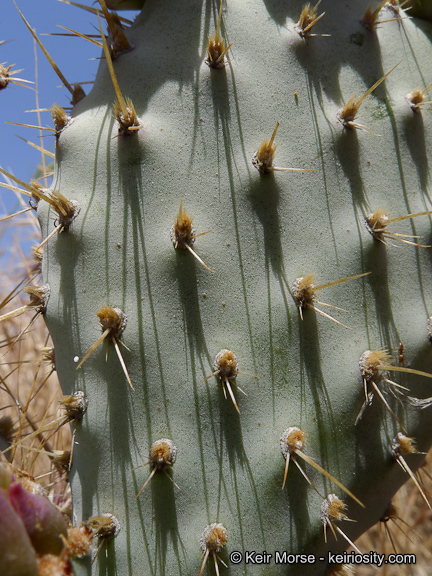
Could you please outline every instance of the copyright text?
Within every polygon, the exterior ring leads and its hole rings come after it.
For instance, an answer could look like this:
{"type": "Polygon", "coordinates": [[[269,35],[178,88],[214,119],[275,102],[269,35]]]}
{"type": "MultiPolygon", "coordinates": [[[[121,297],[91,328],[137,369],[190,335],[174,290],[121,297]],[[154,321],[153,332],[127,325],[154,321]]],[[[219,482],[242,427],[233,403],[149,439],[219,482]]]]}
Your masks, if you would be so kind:
{"type": "Polygon", "coordinates": [[[326,562],[329,564],[368,564],[380,567],[384,564],[400,565],[405,564],[416,564],[416,554],[391,554],[387,556],[373,551],[366,554],[362,554],[351,552],[337,553],[328,552],[327,556],[320,556],[318,557],[314,554],[293,554],[286,551],[276,551],[272,554],[265,551],[247,551],[243,552],[237,551],[230,552],[230,562],[233,564],[266,565],[274,563],[287,565],[294,564],[313,564],[316,562],[326,562]]]}

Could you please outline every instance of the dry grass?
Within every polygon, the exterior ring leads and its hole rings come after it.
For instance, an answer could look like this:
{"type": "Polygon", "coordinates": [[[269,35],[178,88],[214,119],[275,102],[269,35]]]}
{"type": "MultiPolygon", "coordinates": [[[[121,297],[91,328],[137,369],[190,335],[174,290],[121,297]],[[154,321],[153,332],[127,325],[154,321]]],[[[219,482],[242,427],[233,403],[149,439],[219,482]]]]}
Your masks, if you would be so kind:
{"type": "MultiPolygon", "coordinates": [[[[69,506],[69,488],[65,478],[53,465],[51,456],[55,450],[69,450],[71,441],[69,426],[63,426],[49,439],[55,427],[40,433],[28,440],[22,441],[26,436],[59,417],[58,402],[61,392],[57,376],[52,363],[44,359],[44,349],[52,346],[43,318],[39,316],[10,349],[12,344],[36,313],[30,310],[19,316],[0,322],[0,434],[3,438],[2,448],[9,443],[9,448],[1,456],[12,464],[18,475],[22,473],[36,479],[54,502],[64,508],[69,506]],[[11,447],[10,442],[23,442],[19,446],[11,447]]],[[[32,240],[36,245],[40,239],[40,232],[34,211],[29,211],[23,215],[1,223],[3,236],[10,230],[11,241],[9,251],[2,263],[3,270],[1,275],[0,300],[3,304],[0,315],[28,303],[28,296],[20,289],[31,280],[31,284],[42,284],[33,258],[25,255],[23,246],[28,246],[32,240]],[[11,294],[15,294],[14,298],[7,303],[11,294]]]]}
{"type": "MultiPolygon", "coordinates": [[[[384,564],[379,571],[380,576],[430,576],[432,572],[432,512],[423,499],[413,481],[409,480],[396,494],[392,502],[397,512],[397,517],[393,520],[378,523],[355,542],[363,553],[375,550],[387,556],[391,554],[415,554],[417,563],[408,565],[396,565],[384,564]]],[[[430,501],[432,500],[432,450],[426,459],[425,465],[420,469],[419,474],[423,488],[430,501]]],[[[371,576],[379,572],[376,567],[361,565],[356,570],[356,575],[361,576],[371,576]]]]}

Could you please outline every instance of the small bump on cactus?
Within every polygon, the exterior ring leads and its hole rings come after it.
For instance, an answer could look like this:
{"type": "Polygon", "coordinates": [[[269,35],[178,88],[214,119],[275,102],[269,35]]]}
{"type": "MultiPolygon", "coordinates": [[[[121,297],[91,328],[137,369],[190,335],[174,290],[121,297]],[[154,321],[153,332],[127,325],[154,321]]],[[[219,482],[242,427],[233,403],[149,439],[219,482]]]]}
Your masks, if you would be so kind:
{"type": "Polygon", "coordinates": [[[372,235],[374,239],[388,246],[395,246],[387,240],[397,241],[419,247],[429,248],[431,246],[419,244],[408,240],[405,238],[418,238],[418,237],[411,235],[396,233],[386,227],[390,225],[407,219],[410,219],[425,215],[430,215],[432,211],[421,212],[414,214],[410,214],[398,217],[390,217],[390,214],[384,209],[380,208],[365,217],[365,221],[366,227],[369,233],[372,235]]]}
{"type": "Polygon", "coordinates": [[[345,521],[349,521],[350,519],[344,512],[347,506],[343,501],[334,494],[329,494],[323,502],[321,506],[321,522],[323,526],[325,540],[327,543],[327,529],[330,529],[336,541],[337,537],[336,530],[358,553],[362,554],[358,548],[339,527],[333,523],[344,520],[345,521]]]}
{"type": "Polygon", "coordinates": [[[97,538],[100,542],[95,555],[92,560],[92,564],[95,562],[103,546],[105,546],[106,554],[108,554],[108,546],[111,541],[117,537],[121,529],[120,521],[111,513],[104,513],[98,516],[93,516],[83,523],[85,527],[91,530],[93,539],[97,538]]]}
{"type": "Polygon", "coordinates": [[[23,287],[23,291],[29,294],[30,302],[18,308],[0,316],[0,322],[6,320],[16,317],[28,311],[35,311],[34,316],[12,341],[7,350],[6,353],[11,349],[35,322],[38,318],[40,316],[45,314],[50,294],[50,286],[47,284],[41,286],[32,285],[23,287]]]}
{"type": "Polygon", "coordinates": [[[101,20],[99,16],[99,27],[103,44],[103,49],[113,85],[116,93],[117,98],[113,106],[114,116],[116,118],[118,125],[118,136],[129,136],[133,135],[143,127],[135,110],[132,100],[128,97],[124,98],[119,85],[117,79],[113,64],[112,57],[113,57],[102,30],[101,20]]]}
{"type": "Polygon", "coordinates": [[[341,326],[348,328],[348,327],[316,307],[315,304],[341,310],[341,308],[316,300],[316,292],[320,290],[369,275],[370,273],[368,272],[323,284],[317,285],[313,283],[315,276],[313,273],[297,278],[291,286],[292,295],[297,305],[301,319],[303,320],[303,310],[308,308],[329,319],[341,326]]]}
{"type": "Polygon", "coordinates": [[[42,248],[54,235],[68,230],[72,223],[78,215],[81,209],[77,201],[73,200],[69,200],[58,191],[56,190],[47,194],[40,194],[40,198],[49,203],[58,216],[54,223],[55,228],[39,245],[37,249],[42,248]]]}
{"type": "Polygon", "coordinates": [[[131,388],[134,390],[134,387],[132,383],[125,363],[118,344],[120,343],[127,348],[120,338],[127,325],[127,317],[125,313],[118,308],[113,308],[109,306],[104,306],[97,312],[102,332],[101,336],[92,344],[76,368],[78,370],[104,340],[108,339],[113,344],[124,373],[131,388]]]}
{"type": "Polygon", "coordinates": [[[385,74],[366,91],[360,98],[355,95],[351,96],[347,103],[342,108],[338,110],[336,117],[345,129],[358,129],[363,130],[369,133],[372,133],[370,129],[363,125],[355,122],[359,109],[363,102],[393,71],[400,63],[399,61],[390,71],[385,74]]]}
{"type": "Polygon", "coordinates": [[[311,33],[312,29],[316,24],[325,14],[325,12],[321,13],[318,17],[317,14],[318,8],[322,0],[318,0],[317,4],[313,7],[307,2],[302,8],[299,20],[294,28],[301,38],[308,38],[316,36],[329,36],[329,34],[319,34],[311,33]]]}
{"type": "Polygon", "coordinates": [[[360,505],[364,508],[364,504],[336,479],[319,465],[311,458],[304,453],[305,443],[305,432],[297,427],[289,427],[284,432],[280,440],[280,448],[285,461],[285,467],[282,488],[283,489],[285,485],[290,461],[292,459],[301,473],[316,492],[319,494],[319,492],[298,463],[296,456],[300,457],[340,488],[360,505]]]}
{"type": "Polygon", "coordinates": [[[286,168],[278,167],[274,166],[274,156],[276,151],[277,145],[274,144],[274,140],[279,126],[279,122],[277,122],[272,135],[270,139],[264,139],[252,159],[252,165],[262,174],[266,174],[278,171],[310,172],[316,171],[312,169],[286,168]]]}
{"type": "Polygon", "coordinates": [[[201,547],[204,552],[204,556],[199,576],[202,576],[206,563],[210,554],[213,556],[216,574],[219,576],[218,558],[220,560],[217,554],[219,552],[223,549],[228,540],[228,533],[225,527],[220,523],[212,523],[205,528],[201,536],[200,541],[201,547]]]}
{"type": "Polygon", "coordinates": [[[23,86],[30,84],[34,82],[20,78],[15,78],[14,75],[23,71],[21,70],[12,70],[14,65],[5,66],[5,63],[0,63],[0,91],[6,88],[10,83],[23,86]]]}
{"type": "Polygon", "coordinates": [[[419,87],[415,88],[412,92],[406,95],[406,99],[411,108],[414,113],[420,113],[423,106],[426,106],[432,104],[432,101],[425,101],[426,94],[432,87],[432,83],[423,90],[421,91],[419,87]]]}
{"type": "Polygon", "coordinates": [[[361,21],[361,23],[367,30],[371,32],[375,32],[379,24],[393,20],[389,20],[379,21],[380,12],[386,4],[387,0],[382,0],[380,4],[374,9],[369,5],[366,10],[361,21]]]}
{"type": "Polygon", "coordinates": [[[124,29],[120,17],[115,13],[110,13],[104,0],[101,0],[100,3],[109,29],[110,35],[106,42],[108,46],[110,55],[113,60],[126,53],[131,51],[134,47],[129,42],[124,32],[124,29]]]}
{"type": "Polygon", "coordinates": [[[176,459],[177,450],[172,440],[164,438],[154,442],[149,449],[149,462],[146,464],[149,464],[152,470],[148,477],[148,478],[136,496],[139,497],[150,482],[157,471],[163,471],[178,489],[178,486],[166,470],[172,469],[176,459]]]}
{"type": "Polygon", "coordinates": [[[219,351],[214,360],[213,365],[214,372],[205,378],[202,383],[215,376],[221,380],[225,399],[227,399],[226,389],[227,389],[234,406],[240,415],[240,411],[231,386],[231,382],[235,384],[238,389],[244,394],[247,395],[234,381],[237,377],[238,374],[240,374],[256,378],[260,378],[258,376],[239,371],[238,368],[238,361],[236,355],[231,351],[227,349],[223,349],[219,351]]]}
{"type": "Polygon", "coordinates": [[[432,374],[400,366],[396,366],[392,365],[391,355],[386,349],[372,351],[368,350],[361,355],[359,362],[360,371],[362,376],[365,396],[365,400],[355,422],[356,425],[362,417],[365,409],[372,404],[374,392],[376,392],[389,412],[406,433],[406,430],[390,406],[379,386],[383,381],[392,395],[392,396],[409,404],[414,407],[422,409],[430,406],[432,402],[432,398],[420,399],[406,395],[403,391],[408,389],[389,379],[389,371],[399,372],[421,376],[428,378],[432,378],[432,374]],[[372,386],[373,390],[369,390],[372,386]]]}
{"type": "Polygon", "coordinates": [[[57,139],[60,135],[60,134],[68,125],[71,119],[60,105],[54,103],[51,109],[51,113],[53,122],[55,129],[57,139]]]}
{"type": "Polygon", "coordinates": [[[221,69],[225,67],[226,63],[225,56],[234,43],[233,42],[225,48],[225,41],[220,35],[220,28],[222,13],[223,0],[221,0],[220,5],[217,25],[215,33],[208,38],[207,57],[205,61],[208,66],[215,69],[221,69]]]}
{"type": "Polygon", "coordinates": [[[189,216],[187,212],[183,208],[183,197],[180,202],[180,206],[177,217],[170,231],[171,240],[175,249],[187,249],[205,268],[211,272],[214,271],[208,267],[199,256],[193,248],[196,238],[213,231],[213,230],[196,234],[192,226],[192,222],[193,218],[189,216]]]}
{"type": "Polygon", "coordinates": [[[400,432],[399,432],[391,443],[391,452],[393,457],[404,471],[408,474],[416,485],[422,497],[430,509],[432,510],[432,506],[421,485],[403,456],[410,454],[420,454],[415,447],[415,442],[414,438],[409,437],[400,432]]]}

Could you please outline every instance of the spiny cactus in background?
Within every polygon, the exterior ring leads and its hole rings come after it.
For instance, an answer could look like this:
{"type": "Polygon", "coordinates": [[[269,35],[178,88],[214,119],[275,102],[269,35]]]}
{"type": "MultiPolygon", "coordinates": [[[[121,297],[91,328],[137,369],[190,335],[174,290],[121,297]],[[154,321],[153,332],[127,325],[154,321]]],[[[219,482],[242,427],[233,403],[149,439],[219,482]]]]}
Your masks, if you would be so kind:
{"type": "MultiPolygon", "coordinates": [[[[405,6],[410,11],[410,15],[416,17],[423,18],[432,21],[432,7],[431,3],[427,0],[408,0],[405,6]]],[[[397,4],[399,0],[391,0],[389,4],[397,4]]]]}
{"type": "Polygon", "coordinates": [[[394,491],[421,465],[432,440],[430,421],[432,355],[427,329],[432,291],[430,279],[430,168],[432,117],[428,104],[414,110],[411,96],[416,88],[423,94],[432,81],[432,25],[410,20],[396,2],[369,9],[363,1],[329,2],[309,7],[308,21],[301,3],[278,0],[228,0],[221,13],[219,2],[109,2],[110,8],[142,7],[142,12],[125,32],[128,51],[112,50],[119,23],[100,1],[109,30],[94,88],[74,106],[69,121],[55,108],[56,156],[52,188],[38,191],[38,214],[43,235],[43,282],[51,288],[43,313],[54,342],[56,367],[65,395],[83,391],[89,404],[77,428],[71,468],[74,520],[100,539],[98,558],[85,557],[74,563],[75,574],[224,574],[323,574],[333,569],[327,551],[339,552],[385,514],[394,491]],[[316,292],[326,287],[330,304],[318,302],[316,292]],[[402,453],[394,444],[404,436],[410,449],[402,453]],[[148,453],[151,472],[143,475],[141,467],[148,453]],[[365,353],[372,350],[377,362],[365,365],[365,353]],[[276,145],[278,165],[298,167],[292,172],[275,168],[276,145]],[[246,396],[235,393],[239,373],[246,396]],[[334,319],[315,304],[336,309],[334,319]],[[335,522],[352,519],[342,529],[335,522]],[[314,285],[314,274],[326,283],[314,285]]]}
{"type": "Polygon", "coordinates": [[[59,556],[64,548],[64,543],[62,539],[67,533],[66,523],[61,513],[42,495],[28,491],[21,485],[4,464],[0,464],[0,548],[2,552],[0,559],[1,574],[37,575],[36,553],[39,556],[52,555],[59,556]]]}

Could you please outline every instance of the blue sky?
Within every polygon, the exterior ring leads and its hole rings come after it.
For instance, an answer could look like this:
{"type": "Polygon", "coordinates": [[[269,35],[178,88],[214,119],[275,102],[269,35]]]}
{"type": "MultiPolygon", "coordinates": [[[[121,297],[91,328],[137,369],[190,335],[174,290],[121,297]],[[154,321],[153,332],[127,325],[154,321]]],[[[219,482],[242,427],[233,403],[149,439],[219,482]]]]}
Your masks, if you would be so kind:
{"type": "MultiPolygon", "coordinates": [[[[73,83],[93,80],[96,73],[100,52],[99,48],[80,38],[68,38],[56,36],[41,36],[42,33],[66,32],[56,25],[62,25],[87,34],[95,33],[96,16],[56,0],[16,0],[18,7],[35,30],[45,46],[69,82],[73,83]]],[[[37,118],[35,113],[23,113],[24,110],[35,109],[35,92],[27,88],[9,85],[6,89],[0,92],[0,166],[26,182],[31,179],[40,160],[40,153],[18,138],[16,135],[36,142],[39,134],[35,130],[4,124],[8,121],[36,124],[37,118]]],[[[12,0],[1,0],[0,21],[0,40],[10,41],[0,47],[0,63],[16,64],[15,68],[24,70],[17,76],[25,79],[35,81],[34,40],[21,18],[12,0]]],[[[54,72],[39,47],[37,47],[39,87],[39,107],[48,109],[55,101],[64,107],[69,105],[70,96],[68,90],[60,86],[60,80],[54,72]]],[[[44,140],[44,146],[53,152],[54,146],[54,136],[46,136],[44,140]]],[[[42,125],[52,126],[50,113],[45,111],[42,115],[42,125]]],[[[0,188],[0,197],[7,201],[8,191],[0,188]]],[[[122,12],[125,17],[132,19],[137,12],[122,12]]],[[[80,0],[81,3],[89,6],[96,5],[92,0],[80,0]]],[[[86,92],[90,91],[90,86],[84,86],[86,92]]]]}
{"type": "MultiPolygon", "coordinates": [[[[94,80],[101,50],[81,37],[45,36],[41,34],[66,32],[57,26],[62,25],[86,34],[93,34],[97,25],[97,16],[57,0],[16,0],[18,7],[41,40],[70,84],[94,80]]],[[[0,167],[25,182],[30,182],[41,162],[41,153],[19,139],[17,135],[40,145],[38,130],[5,124],[11,122],[38,124],[36,114],[23,112],[36,109],[35,90],[11,84],[0,92],[0,167]]],[[[15,64],[14,69],[24,69],[16,76],[35,82],[35,41],[21,18],[12,0],[0,0],[0,41],[6,41],[0,48],[0,63],[15,64]]],[[[9,269],[11,262],[21,261],[17,247],[17,240],[25,254],[31,255],[31,246],[35,244],[33,233],[29,229],[26,233],[19,225],[20,219],[16,217],[0,225],[0,269],[9,269]]],[[[70,92],[63,86],[39,47],[37,49],[39,108],[50,108],[55,101],[65,108],[70,105],[70,92]]],[[[13,213],[20,209],[19,202],[13,192],[0,187],[0,215],[13,213]]],[[[51,135],[43,138],[43,144],[46,149],[54,151],[55,138],[51,135]]],[[[52,126],[51,112],[42,112],[41,126],[52,126]]],[[[137,13],[128,11],[120,14],[132,20],[137,13]]],[[[99,6],[92,0],[80,0],[80,4],[99,6]]],[[[91,85],[84,85],[86,93],[91,89],[91,85]]]]}

